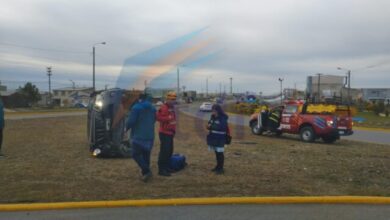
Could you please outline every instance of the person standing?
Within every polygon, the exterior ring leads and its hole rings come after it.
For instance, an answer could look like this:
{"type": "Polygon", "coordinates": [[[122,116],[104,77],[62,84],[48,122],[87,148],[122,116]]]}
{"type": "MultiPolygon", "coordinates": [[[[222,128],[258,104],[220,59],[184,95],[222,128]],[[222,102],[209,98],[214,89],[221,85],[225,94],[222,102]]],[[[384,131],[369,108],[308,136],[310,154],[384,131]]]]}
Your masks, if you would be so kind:
{"type": "Polygon", "coordinates": [[[0,158],[5,156],[4,155],[2,152],[2,148],[3,136],[4,120],[4,108],[1,98],[0,101],[0,158]]]}
{"type": "Polygon", "coordinates": [[[174,106],[176,102],[176,93],[172,92],[169,92],[166,97],[166,101],[160,108],[157,112],[156,117],[160,124],[159,132],[160,144],[160,149],[158,161],[159,171],[159,175],[164,176],[171,176],[171,171],[169,167],[170,159],[172,157],[174,145],[174,141],[173,141],[176,131],[176,116],[174,106]]]}
{"type": "Polygon", "coordinates": [[[138,100],[131,108],[130,114],[127,123],[127,129],[131,129],[130,139],[133,150],[133,158],[141,169],[142,176],[142,180],[146,182],[152,177],[152,173],[150,169],[150,158],[151,152],[154,142],[154,135],[156,116],[156,110],[154,106],[148,100],[146,94],[141,94],[138,100]]]}
{"type": "Polygon", "coordinates": [[[224,174],[224,147],[226,143],[227,134],[228,130],[228,116],[223,110],[221,106],[215,103],[212,108],[212,114],[208,123],[207,128],[209,130],[209,134],[207,136],[207,143],[209,147],[209,150],[213,150],[215,152],[217,164],[215,168],[211,170],[217,174],[224,174]]]}

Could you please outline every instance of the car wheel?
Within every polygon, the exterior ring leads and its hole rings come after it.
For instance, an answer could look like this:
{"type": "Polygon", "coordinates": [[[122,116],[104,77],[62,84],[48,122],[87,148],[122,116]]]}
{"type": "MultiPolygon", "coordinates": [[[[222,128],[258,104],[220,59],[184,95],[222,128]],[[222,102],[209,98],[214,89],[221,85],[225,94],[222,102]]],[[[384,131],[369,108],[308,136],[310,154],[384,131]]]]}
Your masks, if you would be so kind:
{"type": "Polygon", "coordinates": [[[256,121],[252,121],[250,125],[252,126],[250,126],[251,128],[252,134],[257,135],[261,135],[263,131],[262,130],[262,129],[258,127],[258,122],[256,121]]]}
{"type": "Polygon", "coordinates": [[[306,126],[302,128],[301,127],[300,134],[301,140],[305,142],[313,142],[315,139],[315,133],[312,127],[310,126],[306,126]]]}

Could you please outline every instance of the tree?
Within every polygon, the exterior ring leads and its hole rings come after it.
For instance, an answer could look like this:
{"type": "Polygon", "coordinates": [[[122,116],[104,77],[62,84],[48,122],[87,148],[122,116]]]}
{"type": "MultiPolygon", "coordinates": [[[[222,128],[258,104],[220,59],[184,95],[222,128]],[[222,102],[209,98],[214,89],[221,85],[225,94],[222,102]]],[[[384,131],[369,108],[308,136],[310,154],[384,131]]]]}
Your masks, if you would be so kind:
{"type": "Polygon", "coordinates": [[[39,93],[39,89],[34,85],[30,82],[28,82],[23,86],[25,87],[19,87],[19,89],[18,93],[19,93],[25,98],[27,102],[30,107],[34,104],[38,102],[41,98],[40,94],[39,93]]]}
{"type": "Polygon", "coordinates": [[[379,114],[384,112],[385,110],[385,106],[383,101],[378,101],[380,102],[377,102],[374,106],[373,110],[376,115],[380,115],[379,114]]]}

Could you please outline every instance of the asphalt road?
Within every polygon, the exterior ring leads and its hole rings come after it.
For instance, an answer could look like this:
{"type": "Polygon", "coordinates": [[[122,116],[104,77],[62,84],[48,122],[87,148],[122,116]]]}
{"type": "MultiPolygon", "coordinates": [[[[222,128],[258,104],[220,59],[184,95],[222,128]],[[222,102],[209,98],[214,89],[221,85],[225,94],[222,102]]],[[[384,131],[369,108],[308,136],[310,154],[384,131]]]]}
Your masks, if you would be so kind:
{"type": "Polygon", "coordinates": [[[376,220],[386,220],[390,219],[390,205],[335,205],[301,204],[299,205],[234,205],[190,206],[175,206],[153,207],[137,207],[115,208],[90,209],[58,210],[50,211],[14,212],[0,212],[0,219],[15,220],[62,220],[66,219],[79,220],[83,219],[100,220],[105,220],[112,219],[116,220],[123,219],[151,219],[170,220],[175,219],[196,220],[203,219],[224,220],[237,219],[276,220],[280,219],[299,220],[317,219],[315,220],[330,219],[357,220],[375,219],[376,220]]]}
{"type": "MultiPolygon", "coordinates": [[[[342,139],[358,141],[374,143],[385,144],[390,144],[390,132],[380,131],[375,131],[359,130],[355,129],[353,135],[349,136],[345,136],[341,137],[342,139]]],[[[199,104],[194,104],[192,105],[187,105],[180,107],[180,111],[181,111],[192,116],[206,120],[208,120],[210,116],[210,113],[199,112],[199,104]]],[[[229,123],[245,126],[249,128],[249,116],[235,115],[229,115],[229,123]]]]}
{"type": "Polygon", "coordinates": [[[13,114],[5,115],[5,120],[17,120],[28,119],[47,118],[63,117],[72,116],[78,116],[87,115],[87,112],[85,111],[81,111],[83,112],[53,112],[41,113],[37,113],[13,114]]]}

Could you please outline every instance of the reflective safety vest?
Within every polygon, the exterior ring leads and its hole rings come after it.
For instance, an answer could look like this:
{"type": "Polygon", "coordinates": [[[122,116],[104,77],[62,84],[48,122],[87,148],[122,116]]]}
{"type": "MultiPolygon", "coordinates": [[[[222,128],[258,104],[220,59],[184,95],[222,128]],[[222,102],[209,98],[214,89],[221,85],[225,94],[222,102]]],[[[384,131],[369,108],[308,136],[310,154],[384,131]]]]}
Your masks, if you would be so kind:
{"type": "Polygon", "coordinates": [[[275,122],[275,123],[279,123],[280,121],[280,116],[279,112],[272,112],[269,117],[269,120],[271,120],[275,122]]]}

